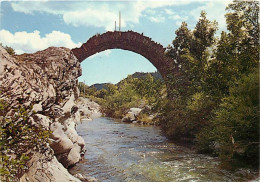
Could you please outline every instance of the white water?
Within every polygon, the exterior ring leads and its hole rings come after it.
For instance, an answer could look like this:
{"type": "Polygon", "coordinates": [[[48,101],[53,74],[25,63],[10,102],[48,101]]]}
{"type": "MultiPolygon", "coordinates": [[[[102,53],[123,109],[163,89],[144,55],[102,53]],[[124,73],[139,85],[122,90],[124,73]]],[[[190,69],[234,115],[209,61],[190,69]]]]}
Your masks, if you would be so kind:
{"type": "Polygon", "coordinates": [[[228,171],[219,168],[219,159],[205,155],[197,154],[193,151],[187,148],[176,145],[168,141],[165,137],[161,135],[158,127],[148,126],[142,126],[117,122],[109,118],[97,118],[92,121],[86,121],[78,125],[77,130],[79,134],[83,137],[86,143],[87,152],[83,158],[86,158],[69,171],[73,174],[80,173],[85,175],[94,177],[100,181],[109,182],[134,181],[147,182],[188,181],[210,182],[214,181],[221,182],[228,181],[241,182],[247,181],[257,174],[247,169],[242,169],[234,171],[228,171]]]}

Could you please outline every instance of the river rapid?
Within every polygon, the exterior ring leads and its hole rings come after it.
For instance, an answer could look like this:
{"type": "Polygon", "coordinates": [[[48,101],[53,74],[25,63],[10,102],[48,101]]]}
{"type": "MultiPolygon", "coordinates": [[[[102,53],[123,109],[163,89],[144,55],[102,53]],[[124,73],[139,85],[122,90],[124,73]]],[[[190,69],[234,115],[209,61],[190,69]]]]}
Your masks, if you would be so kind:
{"type": "Polygon", "coordinates": [[[113,119],[101,117],[90,121],[84,121],[77,126],[77,131],[84,139],[86,143],[86,147],[87,151],[82,161],[69,170],[73,174],[80,173],[84,175],[93,177],[102,182],[120,182],[124,181],[139,182],[152,182],[199,181],[203,182],[210,181],[233,181],[240,182],[248,181],[258,174],[256,171],[252,171],[248,169],[238,169],[234,171],[225,170],[220,168],[220,162],[217,158],[195,153],[195,151],[185,147],[176,145],[161,135],[159,127],[150,126],[142,126],[134,124],[128,124],[116,121],[113,119]]]}

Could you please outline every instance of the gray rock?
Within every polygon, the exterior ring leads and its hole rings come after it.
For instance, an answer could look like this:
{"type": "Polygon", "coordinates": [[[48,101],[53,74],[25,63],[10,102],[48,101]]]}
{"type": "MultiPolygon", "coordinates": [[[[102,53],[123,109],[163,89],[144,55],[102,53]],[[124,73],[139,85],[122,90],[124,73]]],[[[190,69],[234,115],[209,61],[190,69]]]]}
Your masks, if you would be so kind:
{"type": "Polygon", "coordinates": [[[128,123],[132,122],[130,117],[126,116],[122,118],[121,121],[122,122],[130,122],[128,123]]]}
{"type": "Polygon", "coordinates": [[[73,175],[78,178],[84,182],[98,182],[98,180],[96,178],[83,175],[78,173],[79,174],[73,175]]]}
{"type": "Polygon", "coordinates": [[[51,125],[51,129],[53,132],[51,136],[51,137],[53,140],[51,144],[50,145],[53,150],[54,150],[55,154],[61,154],[69,152],[72,148],[73,147],[73,143],[64,132],[63,130],[63,126],[60,123],[56,122],[51,125]]]}
{"type": "Polygon", "coordinates": [[[139,115],[142,110],[143,109],[137,108],[130,108],[130,109],[127,113],[121,120],[123,122],[132,122],[136,120],[138,115],[139,115]]]}
{"type": "Polygon", "coordinates": [[[100,115],[99,107],[96,103],[83,99],[79,99],[80,106],[76,105],[76,100],[79,96],[79,91],[77,87],[77,79],[81,74],[80,63],[70,50],[66,48],[51,47],[45,50],[37,52],[33,54],[23,54],[12,57],[0,45],[0,88],[1,92],[0,99],[6,100],[9,104],[9,109],[7,115],[13,115],[16,109],[21,105],[28,110],[32,107],[33,112],[30,112],[30,120],[34,125],[43,127],[47,130],[53,131],[51,138],[51,144],[47,147],[46,151],[54,151],[49,157],[44,154],[36,153],[31,160],[31,162],[28,166],[29,170],[21,179],[21,181],[39,181],[43,182],[48,181],[80,181],[71,176],[68,172],[58,161],[63,161],[63,164],[67,167],[76,163],[80,160],[80,156],[85,152],[85,146],[83,138],[79,136],[75,130],[76,126],[75,122],[79,122],[80,118],[80,113],[84,113],[88,118],[92,115],[100,115]]]}
{"type": "Polygon", "coordinates": [[[49,181],[58,182],[79,182],[81,181],[70,174],[69,173],[66,168],[64,168],[62,164],[57,161],[56,157],[48,156],[39,153],[35,153],[29,162],[28,166],[30,166],[29,170],[20,178],[20,182],[40,182],[38,181],[45,182],[49,181]]]}
{"type": "Polygon", "coordinates": [[[89,100],[89,99],[81,97],[79,97],[77,101],[78,112],[79,110],[81,117],[81,119],[92,119],[98,117],[100,117],[101,116],[100,107],[97,103],[94,102],[89,100]]]}

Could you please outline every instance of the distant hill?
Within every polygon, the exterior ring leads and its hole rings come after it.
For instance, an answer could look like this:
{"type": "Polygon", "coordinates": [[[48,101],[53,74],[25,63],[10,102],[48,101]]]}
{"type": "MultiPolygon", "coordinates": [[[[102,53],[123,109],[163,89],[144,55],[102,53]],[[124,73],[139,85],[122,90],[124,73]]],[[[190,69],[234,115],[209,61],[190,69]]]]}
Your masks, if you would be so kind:
{"type": "MultiPolygon", "coordinates": [[[[163,80],[161,75],[160,73],[156,71],[157,72],[145,72],[147,73],[141,72],[136,72],[130,76],[134,77],[132,78],[140,78],[138,79],[144,78],[149,74],[150,74],[156,79],[158,79],[163,80]]],[[[107,89],[107,84],[112,84],[110,83],[96,83],[98,84],[94,84],[89,87],[94,88],[92,87],[96,88],[97,90],[106,89],[107,89]]],[[[119,85],[122,80],[116,84],[117,85],[119,85]]]]}
{"type": "Polygon", "coordinates": [[[156,79],[158,79],[163,80],[161,74],[160,73],[156,71],[157,72],[145,72],[147,73],[141,72],[134,72],[136,73],[132,74],[132,77],[137,78],[143,78],[147,76],[149,74],[150,74],[156,79]]]}
{"type": "Polygon", "coordinates": [[[107,89],[107,84],[109,83],[96,83],[98,84],[94,84],[89,87],[94,88],[92,87],[97,88],[95,89],[100,90],[104,88],[105,89],[107,89]]]}

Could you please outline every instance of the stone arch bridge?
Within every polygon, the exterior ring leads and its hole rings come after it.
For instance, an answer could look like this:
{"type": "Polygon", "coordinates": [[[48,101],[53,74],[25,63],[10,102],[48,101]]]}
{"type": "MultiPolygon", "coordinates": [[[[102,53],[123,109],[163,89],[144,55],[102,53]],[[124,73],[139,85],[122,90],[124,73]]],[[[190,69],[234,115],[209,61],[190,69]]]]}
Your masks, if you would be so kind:
{"type": "Polygon", "coordinates": [[[165,49],[162,45],[155,42],[150,38],[136,32],[130,31],[125,32],[115,31],[113,32],[109,31],[102,34],[97,34],[92,37],[85,43],[79,48],[72,49],[73,54],[77,57],[80,62],[81,62],[92,55],[99,52],[104,51],[108,49],[121,49],[130,51],[134,52],[143,56],[151,62],[157,69],[162,76],[165,81],[168,74],[174,75],[178,74],[178,67],[175,65],[173,60],[165,55],[165,49]]]}

